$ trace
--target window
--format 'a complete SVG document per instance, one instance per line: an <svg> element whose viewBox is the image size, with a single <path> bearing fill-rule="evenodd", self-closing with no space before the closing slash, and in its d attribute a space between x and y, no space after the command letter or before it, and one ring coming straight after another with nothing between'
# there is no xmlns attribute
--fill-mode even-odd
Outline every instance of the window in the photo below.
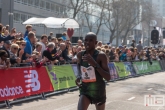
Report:
<svg viewBox="0 0 165 110"><path fill-rule="evenodd" d="M50 3L48 2L46 2L46 10L50 10Z"/></svg>
<svg viewBox="0 0 165 110"><path fill-rule="evenodd" d="M52 3L51 6L51 11L55 11L55 4Z"/></svg>
<svg viewBox="0 0 165 110"><path fill-rule="evenodd" d="M33 4L34 0L28 0L28 5L34 5L34 2Z"/></svg>
<svg viewBox="0 0 165 110"><path fill-rule="evenodd" d="M57 4L56 8L56 12L59 12L59 6Z"/></svg>
<svg viewBox="0 0 165 110"><path fill-rule="evenodd" d="M27 5L28 0L22 0L22 3L26 5Z"/></svg>
<svg viewBox="0 0 165 110"><path fill-rule="evenodd" d="M27 15L23 14L21 14L21 22L23 22L27 19Z"/></svg>
<svg viewBox="0 0 165 110"><path fill-rule="evenodd" d="M45 1L40 1L40 7L41 9L45 9Z"/></svg>
<svg viewBox="0 0 165 110"><path fill-rule="evenodd" d="M20 22L20 14L18 13L14 13L14 21L16 22Z"/></svg>
<svg viewBox="0 0 165 110"><path fill-rule="evenodd" d="M60 14L63 14L63 7L60 7Z"/></svg>
<svg viewBox="0 0 165 110"><path fill-rule="evenodd" d="M37 8L39 5L39 0L34 0L34 4Z"/></svg>

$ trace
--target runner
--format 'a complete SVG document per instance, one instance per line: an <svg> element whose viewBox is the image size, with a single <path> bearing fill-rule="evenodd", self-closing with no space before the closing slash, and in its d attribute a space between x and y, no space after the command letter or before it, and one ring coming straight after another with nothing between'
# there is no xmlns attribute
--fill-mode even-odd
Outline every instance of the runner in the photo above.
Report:
<svg viewBox="0 0 165 110"><path fill-rule="evenodd" d="M104 110L105 108L106 97L105 84L103 78L109 81L110 79L109 69L107 65L107 59L106 55L102 52L96 50L95 47L97 43L97 37L94 33L90 32L86 34L85 41L86 42L84 42L86 50L78 53L77 58L78 56L78 66L79 76L76 80L76 84L79 86L80 90L80 96L78 106L78 110L87 110L90 103L93 104L95 104L97 110Z"/></svg>

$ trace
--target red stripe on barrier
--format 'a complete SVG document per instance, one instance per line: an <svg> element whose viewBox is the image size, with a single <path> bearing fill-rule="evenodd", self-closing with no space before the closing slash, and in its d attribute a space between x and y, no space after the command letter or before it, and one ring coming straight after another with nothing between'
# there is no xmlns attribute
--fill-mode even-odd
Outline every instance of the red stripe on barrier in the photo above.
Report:
<svg viewBox="0 0 165 110"><path fill-rule="evenodd" d="M41 94L39 93L53 91L53 87L48 76L47 72L45 67L40 67L42 68L18 68L6 70L0 70L0 101L2 101L6 100L19 98L36 94Z"/></svg>

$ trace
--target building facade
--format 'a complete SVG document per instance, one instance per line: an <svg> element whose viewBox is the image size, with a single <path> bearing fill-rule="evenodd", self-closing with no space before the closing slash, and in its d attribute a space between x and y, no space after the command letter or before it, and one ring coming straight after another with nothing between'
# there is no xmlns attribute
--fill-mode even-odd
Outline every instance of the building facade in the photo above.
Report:
<svg viewBox="0 0 165 110"><path fill-rule="evenodd" d="M67 8L68 8L66 5L68 1L69 0L0 0L0 22L5 25L9 24L11 28L12 27L16 27L18 33L19 32L25 32L25 25L22 24L23 22L32 17L44 17L42 18L50 17L54 17L61 18L68 17ZM48 29L43 25L33 25L33 29L37 31L36 32L37 37L39 37L43 34L45 34L49 35L50 31L54 33L54 35L65 32L67 30L65 29ZM77 20L80 24L80 29L75 29L74 34L72 40L74 43L77 42L78 39L81 38L83 39L85 35L89 30L87 26L85 25L81 25L80 21L78 20ZM109 39L109 32L102 28L101 28L99 33L98 36L98 40L104 41L102 42L104 43L108 43ZM90 16L92 16L91 14Z"/></svg>

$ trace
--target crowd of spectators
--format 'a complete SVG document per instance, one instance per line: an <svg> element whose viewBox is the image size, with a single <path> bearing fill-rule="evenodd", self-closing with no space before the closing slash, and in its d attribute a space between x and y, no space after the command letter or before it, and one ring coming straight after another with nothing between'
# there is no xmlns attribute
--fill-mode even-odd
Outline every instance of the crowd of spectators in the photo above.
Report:
<svg viewBox="0 0 165 110"><path fill-rule="evenodd" d="M11 67L17 67L32 66L39 67L51 64L55 65L71 63L76 63L77 61L77 53L83 50L85 50L82 40L78 40L77 45L72 45L69 38L68 38L66 33L63 33L61 38L56 38L51 31L49 36L48 36L44 34L38 39L36 38L35 33L32 29L32 25L26 25L26 30L24 34L20 33L16 31L16 28L11 28L13 29L9 30L9 25L4 26L0 23L0 69L7 69ZM149 60L152 64L152 60L160 60L165 59L165 51L163 48L143 47L141 43L141 41L139 41L138 45L136 45L134 39L133 42L130 47L125 46L125 45L117 47L110 46L106 44L104 46L100 40L96 46L96 49L101 51L105 53L107 56L108 62L113 61L111 62L117 61L115 62L122 61L144 61Z"/></svg>

